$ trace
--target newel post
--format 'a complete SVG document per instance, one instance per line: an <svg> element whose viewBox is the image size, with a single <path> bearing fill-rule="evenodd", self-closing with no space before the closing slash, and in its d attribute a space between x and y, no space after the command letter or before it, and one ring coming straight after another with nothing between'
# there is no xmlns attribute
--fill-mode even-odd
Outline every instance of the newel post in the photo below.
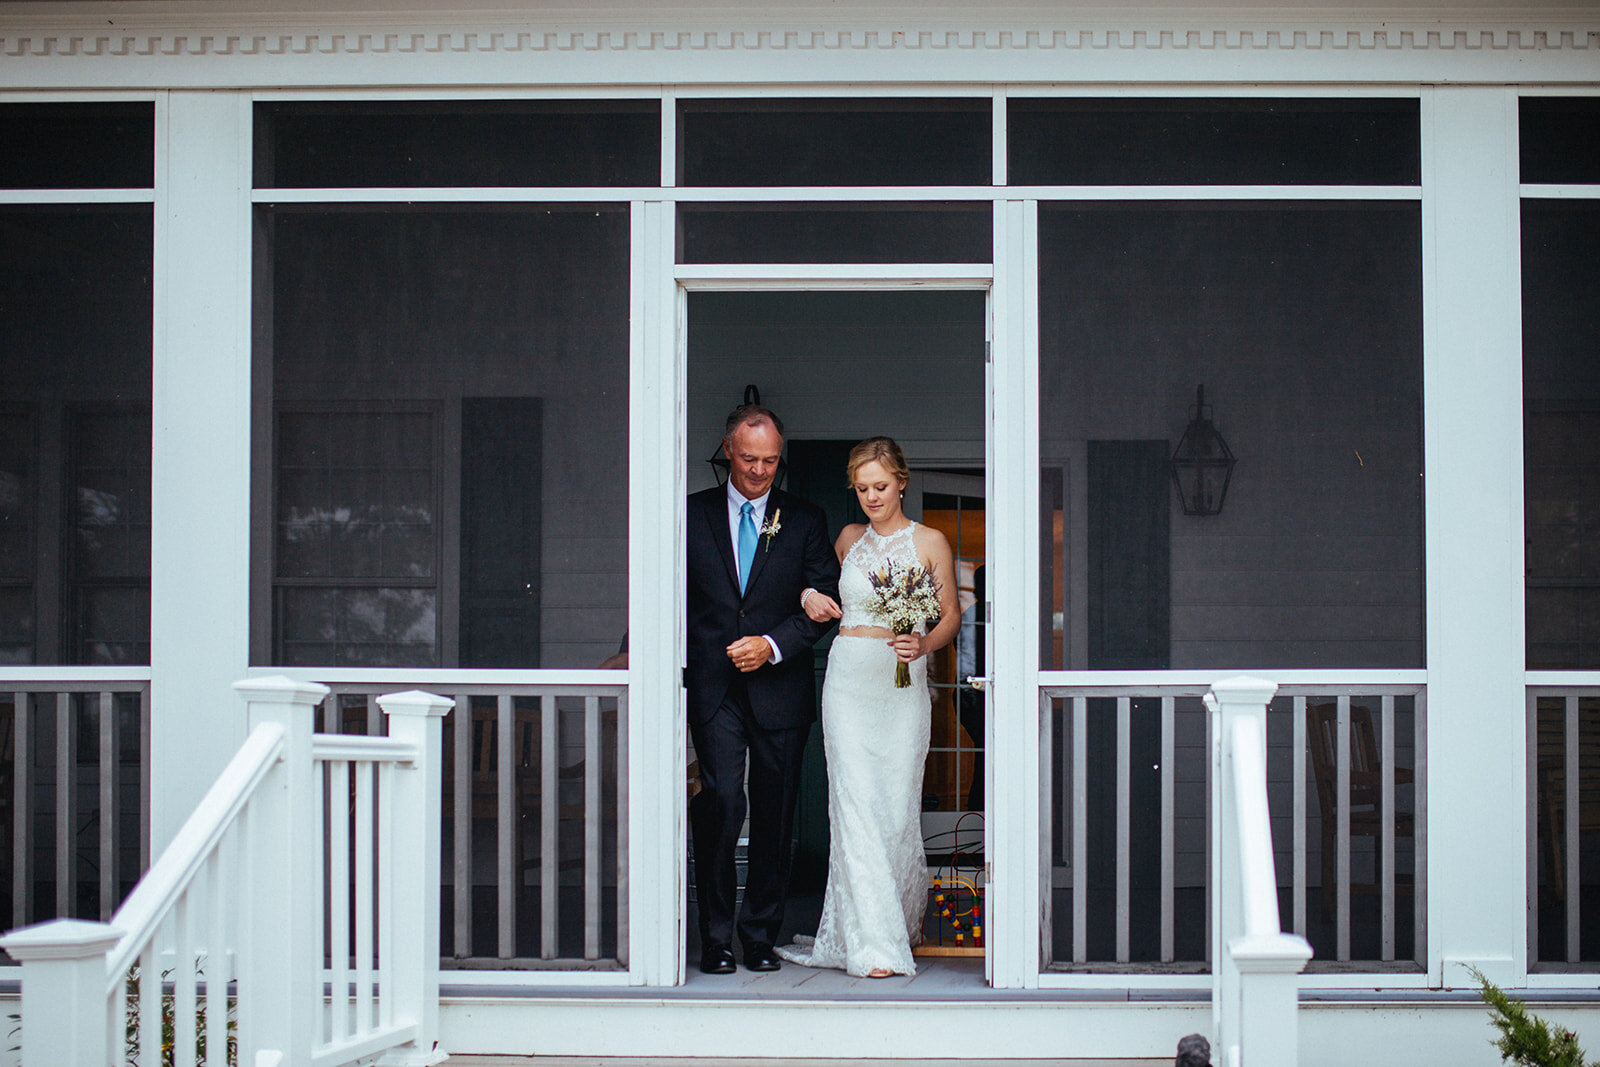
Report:
<svg viewBox="0 0 1600 1067"><path fill-rule="evenodd" d="M21 929L0 939L0 946L22 965L21 1046L23 1067L103 1067L108 1061L108 1034L121 1032L120 1012L111 1026L106 956L121 938L123 932L103 923L71 919L61 919Z"/></svg>
<svg viewBox="0 0 1600 1067"><path fill-rule="evenodd" d="M285 733L282 756L260 784L245 813L244 952L238 966L240 992L239 1063L255 1063L258 1052L280 1051L287 1063L305 1062L320 1039L323 904L321 872L321 776L313 758L314 709L329 693L328 686L277 676L239 681L233 687L246 703L247 730L267 722L279 724Z"/></svg>
<svg viewBox="0 0 1600 1067"><path fill-rule="evenodd" d="M1211 868L1212 906L1210 919L1213 980L1212 1003L1212 1041L1220 1062L1226 1062L1227 1050L1240 1041L1241 1002L1238 966L1229 945L1244 932L1241 865L1234 772L1228 743L1234 724L1243 717L1257 720L1261 738L1265 738L1266 706L1276 692L1276 683L1248 677L1237 677L1214 683L1204 700L1210 719Z"/></svg>
<svg viewBox="0 0 1600 1067"><path fill-rule="evenodd" d="M390 1051L378 1062L397 1067L430 1067L447 1059L438 1048L439 999L442 753L442 720L455 705L455 701L418 690L379 696L377 702L388 718L389 737L416 745L416 761L393 770L390 814L380 825L379 856L388 857L381 881L390 885L389 916L383 919L379 950L393 988L383 990L384 999L396 1022L413 1021L417 1031L413 1042Z"/></svg>

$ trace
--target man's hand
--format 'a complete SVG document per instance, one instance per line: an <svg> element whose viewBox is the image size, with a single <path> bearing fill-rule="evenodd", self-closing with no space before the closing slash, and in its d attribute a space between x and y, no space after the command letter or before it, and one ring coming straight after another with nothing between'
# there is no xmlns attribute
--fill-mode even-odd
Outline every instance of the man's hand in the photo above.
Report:
<svg viewBox="0 0 1600 1067"><path fill-rule="evenodd" d="M739 671L747 673L758 669L770 660L772 653L771 647L763 636L749 636L740 639L727 647L727 654Z"/></svg>

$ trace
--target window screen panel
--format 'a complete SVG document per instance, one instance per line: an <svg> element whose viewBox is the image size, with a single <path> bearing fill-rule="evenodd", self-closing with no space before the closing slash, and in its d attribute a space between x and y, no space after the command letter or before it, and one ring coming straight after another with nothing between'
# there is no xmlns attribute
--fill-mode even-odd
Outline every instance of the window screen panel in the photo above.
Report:
<svg viewBox="0 0 1600 1067"><path fill-rule="evenodd" d="M0 413L0 596L6 603L0 658L41 664L148 664L150 545L150 408L152 361L152 214L149 205L21 205L0 207L0 377L5 394Z"/></svg>
<svg viewBox="0 0 1600 1067"><path fill-rule="evenodd" d="M655 100L612 101L334 102L257 104L255 182L261 188L341 187L604 187L659 184L661 108Z"/></svg>
<svg viewBox="0 0 1600 1067"><path fill-rule="evenodd" d="M990 185L992 105L988 98L777 99L682 100L678 110L679 184L686 186L749 187L797 186Z"/></svg>
<svg viewBox="0 0 1600 1067"><path fill-rule="evenodd" d="M1040 208L1040 372L1041 478L1054 487L1040 542L1052 545L1040 625L1058 637L1044 647L1059 668L1144 667L1153 669L1412 668L1423 666L1420 212L1415 204L1211 204L1194 203ZM1204 385L1207 415L1238 460L1222 512L1208 517L1182 513L1167 464L1191 417L1197 385ZM1152 580L1165 565L1168 585Z"/></svg>
<svg viewBox="0 0 1600 1067"><path fill-rule="evenodd" d="M992 257L992 208L989 202L890 205L857 203L808 205L679 205L679 263L988 263Z"/></svg>
<svg viewBox="0 0 1600 1067"><path fill-rule="evenodd" d="M0 103L0 189L151 188L154 183L154 105L148 101L123 103Z"/></svg>
<svg viewBox="0 0 1600 1067"><path fill-rule="evenodd" d="M1014 185L1307 185L1416 185L1420 180L1420 120L1416 99L1325 98L1215 98L1011 98L1008 108L1008 181Z"/></svg>
<svg viewBox="0 0 1600 1067"><path fill-rule="evenodd" d="M252 657L259 663L591 668L618 651L627 624L628 213L623 208L544 204L476 207L262 208L258 228L273 268L258 284L257 316L269 325L271 394L257 395L255 416L276 428L274 450L255 465L275 486L269 512L258 503L253 544L271 568L257 573Z"/></svg>
<svg viewBox="0 0 1600 1067"><path fill-rule="evenodd" d="M1522 263L1526 585L1526 659L1528 669L1594 669L1600 666L1600 369L1595 358L1594 338L1600 333L1600 267L1593 252L1600 240L1600 205L1592 201L1524 200L1522 211Z"/></svg>
<svg viewBox="0 0 1600 1067"><path fill-rule="evenodd" d="M1525 183L1556 184L1600 183L1600 96L1579 97L1523 97L1519 103L1520 155L1520 180Z"/></svg>

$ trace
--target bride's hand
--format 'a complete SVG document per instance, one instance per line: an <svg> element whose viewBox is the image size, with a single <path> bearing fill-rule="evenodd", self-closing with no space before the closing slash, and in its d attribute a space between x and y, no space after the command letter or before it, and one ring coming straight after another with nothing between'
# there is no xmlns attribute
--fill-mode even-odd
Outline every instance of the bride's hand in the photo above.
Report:
<svg viewBox="0 0 1600 1067"><path fill-rule="evenodd" d="M924 655L924 636L915 633L895 636L888 643L895 653L899 661L909 664Z"/></svg>
<svg viewBox="0 0 1600 1067"><path fill-rule="evenodd" d="M813 591L805 598L804 609L807 615L814 623L825 623L842 617L842 612L836 601L824 593Z"/></svg>

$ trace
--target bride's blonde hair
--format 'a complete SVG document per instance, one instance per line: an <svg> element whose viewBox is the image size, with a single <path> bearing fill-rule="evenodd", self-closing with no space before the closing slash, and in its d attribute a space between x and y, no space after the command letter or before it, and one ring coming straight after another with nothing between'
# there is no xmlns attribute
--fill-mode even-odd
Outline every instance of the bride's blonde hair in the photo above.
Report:
<svg viewBox="0 0 1600 1067"><path fill-rule="evenodd" d="M853 485L859 468L870 462L878 462L904 486L908 480L910 472L900 447L892 438L885 436L875 436L862 441L852 448L847 461L847 484Z"/></svg>

